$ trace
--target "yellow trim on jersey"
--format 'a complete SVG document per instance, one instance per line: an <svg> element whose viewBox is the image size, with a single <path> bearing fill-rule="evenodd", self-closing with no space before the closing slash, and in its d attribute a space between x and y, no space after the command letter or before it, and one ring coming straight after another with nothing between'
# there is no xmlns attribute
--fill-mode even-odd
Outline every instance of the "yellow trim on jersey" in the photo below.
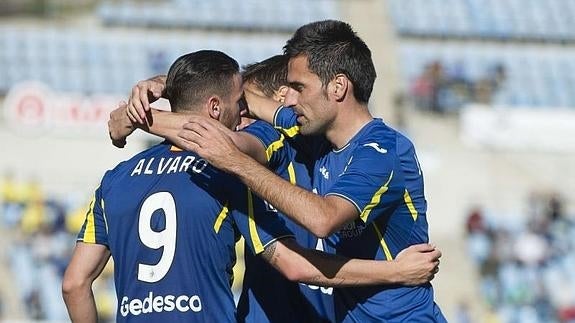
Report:
<svg viewBox="0 0 575 323"><path fill-rule="evenodd" d="M388 190L388 186L393 177L393 171L392 171L387 181L373 196L369 204L365 207L360 215L361 220L367 223L367 219L372 210L375 206L379 204L382 195Z"/></svg>
<svg viewBox="0 0 575 323"><path fill-rule="evenodd" d="M256 255L264 251L264 247L260 239L258 234L254 216L253 197L250 190L248 190L248 206L249 226L250 238L252 242L254 249Z"/></svg>
<svg viewBox="0 0 575 323"><path fill-rule="evenodd" d="M284 142L285 138L283 134L282 136L280 133L280 138L277 140L271 143L266 149L265 154L266 152L266 157L268 161L270 160L273 153L277 151L284 146Z"/></svg>
<svg viewBox="0 0 575 323"><path fill-rule="evenodd" d="M296 125L290 128L275 127L278 129L287 136L287 137L292 138L299 134L299 131L300 127Z"/></svg>
<svg viewBox="0 0 575 323"><path fill-rule="evenodd" d="M228 208L228 202L226 202L226 203L220 212L214 224L214 231L217 233L219 233L219 231L223 222L227 216L229 211Z"/></svg>
<svg viewBox="0 0 575 323"><path fill-rule="evenodd" d="M380 244L385 254L386 258L386 260L390 261L394 259L393 258L389 249L383 237L383 236L378 228L375 223L372 223L373 227L377 234L380 241Z"/></svg>
<svg viewBox="0 0 575 323"><path fill-rule="evenodd" d="M289 176L289 180L292 185L295 185L296 183L296 179L295 170L293 164L293 162L290 162L287 168L288 174Z"/></svg>
<svg viewBox="0 0 575 323"><path fill-rule="evenodd" d="M406 205L409 210L414 221L416 221L418 214L418 213L413 204L411 197L409 193L406 188L404 195L404 200L406 204Z"/></svg>
<svg viewBox="0 0 575 323"><path fill-rule="evenodd" d="M88 212L86 216L86 224L82 241L85 243L95 243L96 241L95 222L94 217L94 213L95 195L91 200Z"/></svg>
<svg viewBox="0 0 575 323"><path fill-rule="evenodd" d="M171 144L170 151L173 152L181 152L184 150L176 146L172 145Z"/></svg>

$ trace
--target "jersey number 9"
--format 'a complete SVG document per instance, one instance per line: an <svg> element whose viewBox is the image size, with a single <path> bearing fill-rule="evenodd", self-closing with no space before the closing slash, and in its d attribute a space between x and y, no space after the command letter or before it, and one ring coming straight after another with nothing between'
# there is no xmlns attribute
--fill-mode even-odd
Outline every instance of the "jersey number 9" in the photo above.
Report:
<svg viewBox="0 0 575 323"><path fill-rule="evenodd" d="M141 208L139 218L139 227L138 231L141 242L147 247L157 250L163 247L162 255L157 264L138 264L138 280L153 283L158 282L168 273L174 258L176 242L176 233L177 223L175 201L172 195L168 192L158 192L148 197L144 202ZM154 231L151 226L151 221L153 212L162 209L165 217L165 228L161 231Z"/></svg>

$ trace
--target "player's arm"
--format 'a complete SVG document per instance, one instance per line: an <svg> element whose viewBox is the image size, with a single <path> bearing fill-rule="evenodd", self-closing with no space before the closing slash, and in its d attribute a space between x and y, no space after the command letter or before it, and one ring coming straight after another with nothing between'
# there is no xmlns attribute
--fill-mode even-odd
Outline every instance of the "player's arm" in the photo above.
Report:
<svg viewBox="0 0 575 323"><path fill-rule="evenodd" d="M291 281L301 282L323 286L337 286L344 287L366 285L395 284L412 285L419 285L429 282L439 270L439 259L442 253L433 246L426 244L413 245L400 252L393 261L381 261L357 259L349 259L344 257L302 247L292 238L285 238L270 244L261 256Z"/></svg>
<svg viewBox="0 0 575 323"><path fill-rule="evenodd" d="M62 284L62 293L71 321L80 323L97 322L97 315L96 306L92 289L92 283L98 277L105 266L110 256L110 252L105 245L78 242L75 247L71 260L65 272Z"/></svg>
<svg viewBox="0 0 575 323"><path fill-rule="evenodd" d="M273 123L273 119L276 112L280 105L278 102L268 97L254 84L244 84L244 95L246 100L248 104L248 112L251 117L258 119L263 120L269 123Z"/></svg>
<svg viewBox="0 0 575 323"><path fill-rule="evenodd" d="M344 198L335 195L321 196L294 185L278 176L238 149L226 134L225 127L210 119L193 116L190 123L186 124L183 131L179 135L185 140L182 144L183 148L195 151L215 166L237 176L258 195L269 202L286 215L310 231L318 237L326 237L340 228L344 224L359 217L359 211L351 202Z"/></svg>

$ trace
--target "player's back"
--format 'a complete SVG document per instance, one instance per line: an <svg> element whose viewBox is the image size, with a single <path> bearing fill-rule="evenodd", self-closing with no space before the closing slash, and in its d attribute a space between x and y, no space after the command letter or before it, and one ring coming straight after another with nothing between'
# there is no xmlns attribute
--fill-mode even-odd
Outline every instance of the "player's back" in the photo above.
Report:
<svg viewBox="0 0 575 323"><path fill-rule="evenodd" d="M171 145L165 142L149 149L120 164L113 170L105 174L96 197L96 207L101 208L107 234L105 234L115 265L115 282L118 301L117 322L131 321L148 322L235 322L235 306L230 288L232 269L235 262L234 246L237 236L232 218L226 217L226 201L235 194L234 190L241 186L235 179L217 170L195 154L172 149ZM88 221L84 236L92 230Z"/></svg>

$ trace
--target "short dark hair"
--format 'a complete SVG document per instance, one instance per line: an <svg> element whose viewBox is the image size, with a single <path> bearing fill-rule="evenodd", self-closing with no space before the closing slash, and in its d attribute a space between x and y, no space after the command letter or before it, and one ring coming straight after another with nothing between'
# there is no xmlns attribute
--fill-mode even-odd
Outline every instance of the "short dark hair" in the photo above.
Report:
<svg viewBox="0 0 575 323"><path fill-rule="evenodd" d="M310 23L298 28L291 39L289 39L284 47L284 52L290 59L300 55L307 56L310 71L318 75L324 86L336 75L341 73L346 75L351 81L354 87L354 96L359 102L368 103L376 77L376 73L370 50L363 40L354 32L350 25L342 21L330 20L324 20Z"/></svg>
<svg viewBox="0 0 575 323"><path fill-rule="evenodd" d="M235 60L223 52L212 50L200 50L180 57L172 64L169 70L166 81L166 95L174 112L180 111L191 110L208 97L212 95L217 95L224 98L230 94L230 90L233 85L233 76L239 73L239 65Z"/></svg>
<svg viewBox="0 0 575 323"><path fill-rule="evenodd" d="M242 74L244 84L247 82L252 82L257 85L260 90L268 97L272 97L275 91L276 91L282 86L287 85L287 66L289 58L285 55L275 55L265 60L244 66Z"/></svg>

